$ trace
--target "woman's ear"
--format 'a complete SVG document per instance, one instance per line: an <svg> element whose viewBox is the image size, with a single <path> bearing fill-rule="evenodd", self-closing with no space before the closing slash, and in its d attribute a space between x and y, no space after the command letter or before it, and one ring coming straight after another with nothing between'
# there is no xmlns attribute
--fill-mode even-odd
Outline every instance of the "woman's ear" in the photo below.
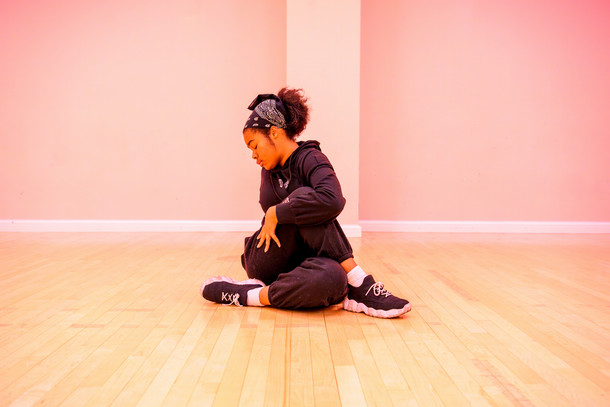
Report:
<svg viewBox="0 0 610 407"><path fill-rule="evenodd" d="M279 129L275 126L271 126L270 128L270 132L269 134L272 139L277 140L279 136Z"/></svg>

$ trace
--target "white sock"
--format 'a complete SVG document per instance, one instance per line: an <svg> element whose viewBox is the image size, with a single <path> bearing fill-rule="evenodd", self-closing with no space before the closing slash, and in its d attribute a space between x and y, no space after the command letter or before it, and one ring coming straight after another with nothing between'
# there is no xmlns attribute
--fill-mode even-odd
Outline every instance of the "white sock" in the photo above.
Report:
<svg viewBox="0 0 610 407"><path fill-rule="evenodd" d="M259 294L263 287L259 287L259 288L252 289L247 292L247 305L250 306L264 306L260 301Z"/></svg>
<svg viewBox="0 0 610 407"><path fill-rule="evenodd" d="M356 267L351 270L351 271L347 273L348 284L354 287L359 287L361 286L363 281L367 275L364 271L360 266L356 266Z"/></svg>

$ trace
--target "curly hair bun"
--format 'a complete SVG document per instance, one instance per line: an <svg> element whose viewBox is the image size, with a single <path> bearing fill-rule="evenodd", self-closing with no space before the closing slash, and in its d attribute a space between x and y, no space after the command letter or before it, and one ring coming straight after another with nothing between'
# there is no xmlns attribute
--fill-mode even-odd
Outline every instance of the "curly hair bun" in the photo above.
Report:
<svg viewBox="0 0 610 407"><path fill-rule="evenodd" d="M306 127L309 120L309 108L307 104L308 99L304 94L303 89L293 89L285 87L279 91L277 95L282 101L287 111L286 124L287 124L286 133L289 138L294 139L299 136Z"/></svg>

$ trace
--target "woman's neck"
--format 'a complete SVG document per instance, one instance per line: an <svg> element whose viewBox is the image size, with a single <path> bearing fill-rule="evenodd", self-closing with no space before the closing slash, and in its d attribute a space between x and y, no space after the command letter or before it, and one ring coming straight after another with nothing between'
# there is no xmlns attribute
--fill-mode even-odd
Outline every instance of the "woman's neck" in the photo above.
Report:
<svg viewBox="0 0 610 407"><path fill-rule="evenodd" d="M284 165L288 159L292 154L298 147L299 146L297 142L293 140L289 140L286 144L285 148L283 150L282 158L280 162L281 166L285 166Z"/></svg>

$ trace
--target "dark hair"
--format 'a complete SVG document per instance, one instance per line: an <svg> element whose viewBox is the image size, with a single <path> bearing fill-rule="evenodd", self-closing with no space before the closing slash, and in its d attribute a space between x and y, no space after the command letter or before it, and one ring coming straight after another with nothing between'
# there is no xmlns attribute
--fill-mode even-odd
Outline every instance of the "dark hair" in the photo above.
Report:
<svg viewBox="0 0 610 407"><path fill-rule="evenodd" d="M309 108L307 105L308 98L304 94L302 89L292 89L285 87L278 92L277 96L282 100L287 112L286 123L287 127L285 130L288 137L293 140L297 138L306 127L309 120Z"/></svg>
<svg viewBox="0 0 610 407"><path fill-rule="evenodd" d="M307 105L308 98L304 96L302 89L292 89L285 87L278 92L277 96L281 99L286 111L286 128L284 129L289 139L295 140L305 128L309 120L309 108ZM268 137L270 133L270 128L250 128L263 134Z"/></svg>

